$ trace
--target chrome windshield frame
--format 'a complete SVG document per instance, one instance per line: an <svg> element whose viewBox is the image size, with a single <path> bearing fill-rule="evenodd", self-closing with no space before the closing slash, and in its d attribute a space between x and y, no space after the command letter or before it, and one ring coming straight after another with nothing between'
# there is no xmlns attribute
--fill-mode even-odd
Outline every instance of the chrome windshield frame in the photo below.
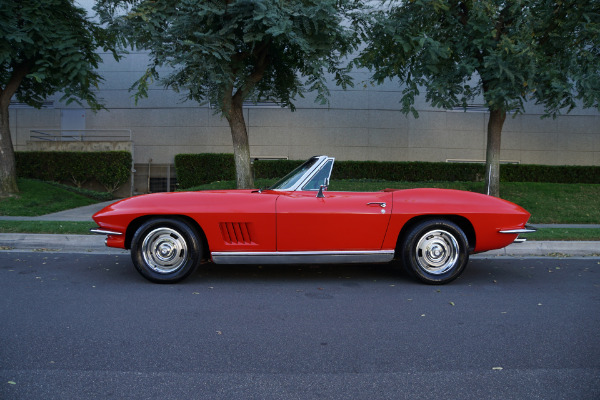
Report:
<svg viewBox="0 0 600 400"><path fill-rule="evenodd" d="M316 158L317 160L314 164L301 175L297 178L293 184L288 186L285 188L269 188L266 190L281 191L298 191L302 189L313 177L316 174L323 168L328 161L334 162L335 158L324 155L319 156L314 156L309 159L304 163L302 165L306 164L307 162ZM296 169L290 172L290 173L276 183L284 181L290 175L296 171ZM331 171L333 168L333 164L329 175L331 175Z"/></svg>

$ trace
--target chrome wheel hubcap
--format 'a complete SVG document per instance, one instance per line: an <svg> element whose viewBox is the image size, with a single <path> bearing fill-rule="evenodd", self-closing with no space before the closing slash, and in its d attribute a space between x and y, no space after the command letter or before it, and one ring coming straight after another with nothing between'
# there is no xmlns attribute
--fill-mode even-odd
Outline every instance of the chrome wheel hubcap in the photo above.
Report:
<svg viewBox="0 0 600 400"><path fill-rule="evenodd" d="M416 258L419 265L425 272L435 275L440 275L446 273L454 267L457 261L459 253L459 246L457 241L453 235L446 231L442 230L435 230L425 233L418 242L416 248Z"/></svg>
<svg viewBox="0 0 600 400"><path fill-rule="evenodd" d="M142 253L144 260L150 269L158 273L164 274L171 273L183 266L187 259L188 250L186 242L178 231L168 228L162 227L151 231L145 238L142 245Z"/></svg>

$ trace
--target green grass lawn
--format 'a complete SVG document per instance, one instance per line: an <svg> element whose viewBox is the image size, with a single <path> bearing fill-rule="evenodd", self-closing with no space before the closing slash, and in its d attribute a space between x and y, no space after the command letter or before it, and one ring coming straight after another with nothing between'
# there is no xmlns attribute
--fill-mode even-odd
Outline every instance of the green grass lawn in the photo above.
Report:
<svg viewBox="0 0 600 400"><path fill-rule="evenodd" d="M501 183L501 196L524 207L532 214L531 223L600 224L600 185L532 183ZM96 203L96 200L56 185L28 179L19 179L20 193L18 197L0 199L0 216L37 216ZM422 187L450 188L478 192L483 192L485 184L478 182L422 182L418 183L363 180L340 180L331 182L329 191L377 191L387 188L407 189ZM82 222L24 221L0 221L0 233L42 233L87 234L94 223ZM600 240L600 229L564 229L553 228L541 230L526 237L530 240ZM196 190L235 189L235 181L220 181L194 188ZM259 179L256 183L256 187L266 187L277 181Z"/></svg>
<svg viewBox="0 0 600 400"><path fill-rule="evenodd" d="M20 192L18 196L0 199L0 216L37 216L93 204L99 201L64 188L59 185L50 184L46 182L28 179L18 179L18 185Z"/></svg>
<svg viewBox="0 0 600 400"><path fill-rule="evenodd" d="M523 183L503 182L501 186L500 193L502 198L520 205L532 214L531 223L537 223L552 224L556 223L571 224L600 224L600 185L586 184ZM485 189L483 182L398 182L363 180L339 180L330 182L329 191L378 191L386 188L407 189L426 187L464 190L483 193ZM235 189L235 181L221 181L198 187L194 190L221 189ZM256 187L267 187L277 180L257 180Z"/></svg>

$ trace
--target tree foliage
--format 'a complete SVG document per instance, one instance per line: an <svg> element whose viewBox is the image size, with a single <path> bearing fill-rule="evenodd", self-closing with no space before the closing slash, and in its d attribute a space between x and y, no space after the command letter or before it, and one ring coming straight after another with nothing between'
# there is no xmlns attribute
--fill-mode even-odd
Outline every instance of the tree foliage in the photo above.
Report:
<svg viewBox="0 0 600 400"><path fill-rule="evenodd" d="M87 18L85 10L76 6L72 0L22 0L20 1L0 1L0 84L0 114L1 118L0 143L0 195L17 191L13 145L10 134L8 109L11 99L15 98L19 101L39 108L47 97L59 91L63 94L61 100L68 103L86 101L94 110L101 107L94 91L102 80L96 71L101 59L96 51L99 47L107 50L114 47L110 35Z"/></svg>
<svg viewBox="0 0 600 400"><path fill-rule="evenodd" d="M524 113L528 102L542 105L547 115L555 116L579 106L599 108L600 90L600 0L465 0L453 1L431 0L389 1L383 9L373 16L373 23L365 39L367 44L359 59L359 63L372 69L374 80L380 83L389 78L398 78L405 86L401 100L401 107L404 112L417 115L413 100L424 90L426 100L435 107L448 108L459 106L466 108L472 102L483 102L490 111L490 123L488 127L488 176L494 177L487 187L498 185L497 165L500 148L500 133L507 112Z"/></svg>
<svg viewBox="0 0 600 400"><path fill-rule="evenodd" d="M88 19L85 10L76 6L72 0L46 0L42 2L33 0L2 1L0 8L0 82L3 92L11 89L11 84L18 84L13 93L17 100L39 108L44 100L58 91L63 93L62 101L70 102L83 100L96 109L101 107L94 91L103 80L96 70L102 59L97 52L98 48L110 49L112 43L105 31Z"/></svg>
<svg viewBox="0 0 600 400"><path fill-rule="evenodd" d="M318 102L326 103L329 93L328 80L332 78L339 85L345 88L351 81L344 57L358 47L359 37L349 22L355 12L361 8L361 2L353 0L211 0L166 0L157 2L148 0L100 0L97 9L103 20L129 40L132 45L148 50L151 62L146 72L134 85L136 96L147 96L150 85L156 81L185 94L185 98L204 104L209 103L228 120L231 128L239 187L253 186L250 171L247 131L241 110L244 101L269 100L294 110L294 99L314 90Z"/></svg>

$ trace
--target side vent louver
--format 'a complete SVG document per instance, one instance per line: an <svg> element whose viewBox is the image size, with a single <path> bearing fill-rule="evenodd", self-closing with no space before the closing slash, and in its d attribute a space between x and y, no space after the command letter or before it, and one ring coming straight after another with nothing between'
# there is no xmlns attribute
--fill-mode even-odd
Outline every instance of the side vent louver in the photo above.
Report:
<svg viewBox="0 0 600 400"><path fill-rule="evenodd" d="M224 222L220 223L220 227L223 239L226 243L231 244L251 244L252 240L250 236L249 223Z"/></svg>

